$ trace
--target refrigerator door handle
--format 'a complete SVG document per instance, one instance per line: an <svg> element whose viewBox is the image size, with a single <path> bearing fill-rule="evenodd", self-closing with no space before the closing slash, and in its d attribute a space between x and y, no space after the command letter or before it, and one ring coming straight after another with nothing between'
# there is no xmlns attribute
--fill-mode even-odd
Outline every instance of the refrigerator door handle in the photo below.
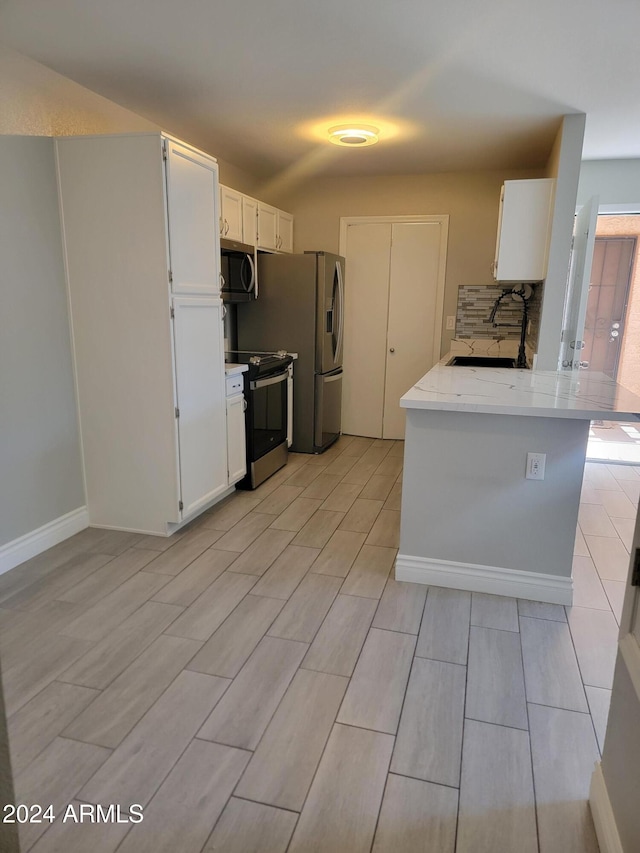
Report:
<svg viewBox="0 0 640 853"><path fill-rule="evenodd" d="M336 359L337 359L342 350L344 322L344 290L342 278L342 269L339 261L336 261L336 270L338 285L339 317L338 337L336 349Z"/></svg>
<svg viewBox="0 0 640 853"><path fill-rule="evenodd" d="M325 384L336 381L342 379L343 375L342 371L339 372L334 375L326 376L323 377L323 381Z"/></svg>

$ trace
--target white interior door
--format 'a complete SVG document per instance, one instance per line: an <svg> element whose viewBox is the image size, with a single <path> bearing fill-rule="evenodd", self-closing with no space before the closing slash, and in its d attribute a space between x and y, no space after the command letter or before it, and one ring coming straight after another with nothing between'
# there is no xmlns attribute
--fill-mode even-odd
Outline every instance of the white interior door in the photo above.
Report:
<svg viewBox="0 0 640 853"><path fill-rule="evenodd" d="M351 224L347 230L345 281L345 315L343 361L342 431L347 434L374 437L382 437L386 358L391 228L391 223Z"/></svg>
<svg viewBox="0 0 640 853"><path fill-rule="evenodd" d="M346 259L343 408L342 429L345 433L380 438L404 438L404 412L399 405L400 398L439 358L447 232L447 216L403 221L375 218L342 225L341 250Z"/></svg>
<svg viewBox="0 0 640 853"><path fill-rule="evenodd" d="M183 517L187 517L227 488L227 446L225 384L222 318L222 304L220 300L194 297L177 297L173 299L174 317L174 338L177 406L179 413L177 420L181 495Z"/></svg>
<svg viewBox="0 0 640 853"><path fill-rule="evenodd" d="M440 330L442 317L437 305L437 284L440 265L441 225L435 222L420 223L393 223L392 230L387 345L382 437L388 439L403 439L405 431L405 412L399 405L400 397L431 368L439 356ZM438 347L433 347L437 337Z"/></svg>
<svg viewBox="0 0 640 853"><path fill-rule="evenodd" d="M560 355L560 366L562 370L570 370L579 369L581 362L581 352L589 290L599 202L598 197L592 197L580 210L575 219L572 252L564 310Z"/></svg>

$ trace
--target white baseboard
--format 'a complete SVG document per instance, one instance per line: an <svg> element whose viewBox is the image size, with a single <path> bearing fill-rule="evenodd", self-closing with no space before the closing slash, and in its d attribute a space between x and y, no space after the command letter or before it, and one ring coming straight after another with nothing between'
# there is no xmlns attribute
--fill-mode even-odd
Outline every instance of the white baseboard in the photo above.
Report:
<svg viewBox="0 0 640 853"><path fill-rule="evenodd" d="M591 781L589 801L599 846L601 853L624 853L618 832L613 811L599 760L595 766Z"/></svg>
<svg viewBox="0 0 640 853"><path fill-rule="evenodd" d="M567 577L495 567L440 560L425 557L397 554L395 576L396 580L514 597L554 604L571 605L573 592L572 577Z"/></svg>
<svg viewBox="0 0 640 853"><path fill-rule="evenodd" d="M0 547L0 575L84 529L89 526L89 516L87 506L77 509L51 522Z"/></svg>

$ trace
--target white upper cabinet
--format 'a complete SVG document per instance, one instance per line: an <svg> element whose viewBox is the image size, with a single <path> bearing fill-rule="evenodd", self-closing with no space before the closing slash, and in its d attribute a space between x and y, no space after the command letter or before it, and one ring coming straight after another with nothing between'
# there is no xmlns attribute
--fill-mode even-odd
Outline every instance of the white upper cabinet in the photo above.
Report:
<svg viewBox="0 0 640 853"><path fill-rule="evenodd" d="M248 245L255 246L257 242L257 214L258 202L254 199L247 196L242 196L242 203L243 231L243 242Z"/></svg>
<svg viewBox="0 0 640 853"><path fill-rule="evenodd" d="M293 253L293 215L280 210L278 213L278 230L279 240L278 251L285 253Z"/></svg>
<svg viewBox="0 0 640 853"><path fill-rule="evenodd" d="M254 246L264 251L293 253L293 215L252 198L228 187L220 185L219 237L225 239L232 240Z"/></svg>
<svg viewBox="0 0 640 853"><path fill-rule="evenodd" d="M221 185L220 188L220 236L226 239L243 242L243 195L237 191Z"/></svg>
<svg viewBox="0 0 640 853"><path fill-rule="evenodd" d="M500 201L495 261L493 267L493 274L496 281L513 282L537 282L546 278L553 210L555 181L551 179L509 180L503 184Z"/></svg>
<svg viewBox="0 0 640 853"><path fill-rule="evenodd" d="M258 201L258 240L257 247L263 250L276 252L278 247L278 209Z"/></svg>
<svg viewBox="0 0 640 853"><path fill-rule="evenodd" d="M258 218L258 207L259 203L257 200L225 186L220 185L220 206L219 229L220 237L226 239L255 246L257 242Z"/></svg>
<svg viewBox="0 0 640 853"><path fill-rule="evenodd" d="M169 236L170 270L173 294L218 295L220 288L219 277L217 273L219 248L215 225L218 220L218 170L216 161L168 137L165 141L168 228Z"/></svg>
<svg viewBox="0 0 640 853"><path fill-rule="evenodd" d="M266 251L279 252L293 252L293 219L292 215L264 203L258 201L258 248Z"/></svg>

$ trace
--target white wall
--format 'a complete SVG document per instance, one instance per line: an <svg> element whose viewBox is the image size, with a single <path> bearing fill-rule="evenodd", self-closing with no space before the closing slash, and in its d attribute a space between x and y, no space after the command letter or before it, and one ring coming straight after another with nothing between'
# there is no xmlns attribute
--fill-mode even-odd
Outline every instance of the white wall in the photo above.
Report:
<svg viewBox="0 0 640 853"><path fill-rule="evenodd" d="M0 136L0 256L2 260L2 277L0 323L0 478L0 546L5 544L85 505L81 466L63 260L52 140L45 137Z"/></svg>
<svg viewBox="0 0 640 853"><path fill-rule="evenodd" d="M557 370L560 352L563 313L571 251L571 241L573 229L585 123L585 114L565 115L550 159L547 176L556 179L554 207L547 276L544 283L544 287L537 355L535 367L542 370Z"/></svg>
<svg viewBox="0 0 640 853"><path fill-rule="evenodd" d="M595 195L599 196L600 206L610 212L640 212L640 159L623 159L618 160L582 161L579 180L577 202L579 206L583 205L589 198Z"/></svg>

